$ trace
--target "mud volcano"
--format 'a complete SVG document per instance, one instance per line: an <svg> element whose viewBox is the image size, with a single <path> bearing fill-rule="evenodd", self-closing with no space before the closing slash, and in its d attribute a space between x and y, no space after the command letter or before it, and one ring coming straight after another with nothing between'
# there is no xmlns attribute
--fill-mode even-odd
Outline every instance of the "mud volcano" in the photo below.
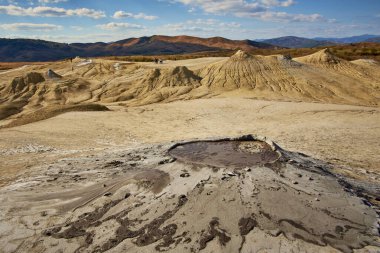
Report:
<svg viewBox="0 0 380 253"><path fill-rule="evenodd" d="M201 165L206 165L216 167L244 168L250 166L255 166L269 164L277 161L280 156L280 153L275 151L269 144L263 141L234 141L206 141L192 142L178 145L172 148L169 152L170 155L183 162Z"/></svg>
<svg viewBox="0 0 380 253"><path fill-rule="evenodd" d="M313 253L380 253L378 208L362 197L365 192L362 184L360 189L346 182L344 178L332 173L328 164L299 153L287 151L264 138L248 135L243 137L176 143L166 143L137 147L132 149L101 153L93 157L79 157L75 159L63 159L34 170L35 174L0 191L0 245L6 248L2 252L121 252L146 253L150 252L187 253L221 252L258 253L298 252Z"/></svg>

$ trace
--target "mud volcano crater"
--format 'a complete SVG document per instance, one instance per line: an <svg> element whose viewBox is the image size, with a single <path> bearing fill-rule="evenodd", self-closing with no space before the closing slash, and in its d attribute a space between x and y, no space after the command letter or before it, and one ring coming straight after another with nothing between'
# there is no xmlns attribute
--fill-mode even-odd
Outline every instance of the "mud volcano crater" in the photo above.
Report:
<svg viewBox="0 0 380 253"><path fill-rule="evenodd" d="M185 143L176 145L169 150L169 154L173 157L182 162L215 167L244 168L250 166L257 166L269 164L276 162L281 156L279 152L275 150L275 147L264 141L258 140L220 140L216 141L198 141Z"/></svg>

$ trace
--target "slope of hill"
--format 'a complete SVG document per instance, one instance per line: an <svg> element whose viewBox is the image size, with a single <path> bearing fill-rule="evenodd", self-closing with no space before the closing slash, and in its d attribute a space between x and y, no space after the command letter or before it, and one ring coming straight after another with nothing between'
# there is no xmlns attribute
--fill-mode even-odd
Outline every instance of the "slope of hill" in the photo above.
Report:
<svg viewBox="0 0 380 253"><path fill-rule="evenodd" d="M0 39L0 57L1 61L6 62L29 61L46 61L57 60L67 58L73 55L83 55L82 49L68 45L68 44L45 41L41 40L23 39Z"/></svg>
<svg viewBox="0 0 380 253"><path fill-rule="evenodd" d="M380 36L378 35L374 35L364 34L366 35L353 36L349 37L337 38L323 37L319 37L313 38L314 40L325 41L333 42L338 43L358 43L367 41L370 39L375 38Z"/></svg>
<svg viewBox="0 0 380 253"><path fill-rule="evenodd" d="M320 41L306 38L291 36L285 36L287 37L282 37L265 40L262 41L262 42L281 47L292 48L309 48L325 46L330 46L336 44L331 42L325 41Z"/></svg>
<svg viewBox="0 0 380 253"><path fill-rule="evenodd" d="M130 106L214 96L240 96L261 99L331 103L372 106L379 106L380 90L380 67L376 61L363 60L350 62L335 56L328 48L310 55L293 59L280 55L263 56L257 55L251 55L243 51L239 51L231 57L205 58L188 60L168 61L164 64L144 63L129 63L99 59L89 61L78 58L73 61L74 71L69 61L51 63L44 65L32 65L6 72L0 73L0 118L5 119L15 114L22 117L42 108L47 108L58 105L65 106L100 103L118 103L122 102ZM53 70L61 78L48 78Z"/></svg>
<svg viewBox="0 0 380 253"><path fill-rule="evenodd" d="M365 41L368 42L380 43L380 36L378 37L370 38Z"/></svg>
<svg viewBox="0 0 380 253"><path fill-rule="evenodd" d="M187 36L177 36L173 37L167 36L153 36L151 40L157 40L169 42L174 43L188 43L202 45L204 46L225 49L233 49L231 50L240 49L248 51L257 48L261 48L274 49L273 45L266 43L259 42L248 40L231 40L224 38L220 37L202 38Z"/></svg>
<svg viewBox="0 0 380 253"><path fill-rule="evenodd" d="M201 38L186 36L177 36L173 37L165 36L153 36L149 37L134 38L108 43L80 43L66 44L39 40L21 39L0 39L0 59L5 62L26 61L50 61L63 59L76 56L85 57L114 56L137 55L150 55L177 54L201 52L227 50L234 50L238 49L251 50L259 48L263 48L274 49L275 47L269 44L246 40L242 41L230 40L221 37L207 38Z"/></svg>

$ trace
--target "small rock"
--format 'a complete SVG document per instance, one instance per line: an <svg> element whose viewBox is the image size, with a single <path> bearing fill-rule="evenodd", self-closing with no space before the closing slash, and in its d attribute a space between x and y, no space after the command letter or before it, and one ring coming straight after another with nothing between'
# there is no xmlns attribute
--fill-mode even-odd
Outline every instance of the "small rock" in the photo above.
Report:
<svg viewBox="0 0 380 253"><path fill-rule="evenodd" d="M292 185L293 184L297 185L299 183L296 181L292 181Z"/></svg>
<svg viewBox="0 0 380 253"><path fill-rule="evenodd" d="M180 177L190 177L190 174L186 172L181 174L180 173Z"/></svg>
<svg viewBox="0 0 380 253"><path fill-rule="evenodd" d="M104 194L104 196L108 196L107 197L112 195L112 193L108 192Z"/></svg>
<svg viewBox="0 0 380 253"><path fill-rule="evenodd" d="M175 162L177 160L174 158L169 158L164 160L163 160L158 163L160 165L164 164L171 163Z"/></svg>
<svg viewBox="0 0 380 253"><path fill-rule="evenodd" d="M236 174L231 172L228 172L227 175L230 176L236 176Z"/></svg>
<svg viewBox="0 0 380 253"><path fill-rule="evenodd" d="M131 192L130 194L129 192L125 194L124 198L126 199L130 197L131 196Z"/></svg>
<svg viewBox="0 0 380 253"><path fill-rule="evenodd" d="M317 198L314 199L315 201L319 201L319 199Z"/></svg>
<svg viewBox="0 0 380 253"><path fill-rule="evenodd" d="M45 236L51 236L53 234L58 233L61 229L61 227L56 227L52 228L42 231L42 234Z"/></svg>
<svg viewBox="0 0 380 253"><path fill-rule="evenodd" d="M188 200L186 195L180 195L178 199L179 199L178 206L180 206L184 205L187 201Z"/></svg>
<svg viewBox="0 0 380 253"><path fill-rule="evenodd" d="M248 167L244 169L244 171L249 172L251 171L251 168L248 168Z"/></svg>
<svg viewBox="0 0 380 253"><path fill-rule="evenodd" d="M309 181L313 181L314 179L311 177L308 178Z"/></svg>

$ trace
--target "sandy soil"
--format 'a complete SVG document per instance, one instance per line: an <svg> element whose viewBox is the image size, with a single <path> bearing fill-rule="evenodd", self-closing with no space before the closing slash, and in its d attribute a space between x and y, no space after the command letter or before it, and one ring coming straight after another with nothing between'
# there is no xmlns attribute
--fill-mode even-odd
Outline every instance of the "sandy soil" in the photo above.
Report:
<svg viewBox="0 0 380 253"><path fill-rule="evenodd" d="M98 59L76 59L72 62L67 61L63 62L48 63L44 65L32 65L0 73L0 119L13 119L26 116L42 108L58 105L65 106L81 104L106 103L122 103L132 106L201 98L206 98L230 94L242 97L275 101L317 102L321 103L358 105L378 107L380 96L380 65L374 63L368 64L362 61L348 62L333 55L327 50L322 50L314 54L294 59L290 59L281 55L266 56L252 55L239 51L233 56L226 58L205 58L175 61L168 61L163 64L122 62Z"/></svg>
<svg viewBox="0 0 380 253"><path fill-rule="evenodd" d="M324 50L313 55L290 61L279 56L253 57L241 52L230 58L212 58L167 62L161 65L150 63L137 64L95 60L87 63L77 59L73 64L82 64L72 72L70 62L50 63L44 66L29 66L0 74L0 114L14 110L16 114L0 121L1 127L13 122L36 122L14 127L0 128L0 252L152 252L156 251L187 252L379 252L380 160L380 113L378 97L379 78L376 64L360 61L353 63L342 61ZM169 152L171 146L188 141L244 136L250 134L267 143L246 142L234 145L205 148L204 143ZM37 84L26 83L39 75L28 74L10 86L7 82L25 72L45 72L49 68L54 69L63 79L48 79ZM96 103L106 105L110 111L73 112L67 108L76 104L84 106ZM48 114L52 108L60 108L60 113ZM186 152L194 153L186 158ZM19 90L14 95L10 90Z"/></svg>
<svg viewBox="0 0 380 253"><path fill-rule="evenodd" d="M1 141L0 146L4 159L0 160L2 170L15 171L24 167L24 163L44 157L49 158L78 152L130 147L140 143L153 143L200 138L231 136L252 133L264 136L274 140L286 149L303 153L330 162L349 173L365 176L369 178L373 177L371 173L380 173L378 166L380 162L379 149L380 128L379 130L380 114L379 109L365 107L308 103L276 102L236 98L215 98L150 105L136 108L128 108L119 106L109 107L114 111L108 112L75 112L64 114L54 118L28 125L7 129L2 129L0 133ZM57 149L57 152L44 152L43 147L50 149ZM28 145L36 145L36 150L28 151ZM9 153L9 159L4 157ZM10 176L6 173L3 177Z"/></svg>
<svg viewBox="0 0 380 253"><path fill-rule="evenodd" d="M342 177L331 174L330 165L298 153L285 151L266 139L247 136L236 140L239 148L233 152L227 139L218 148L220 152L234 153L235 165L230 167L232 160L224 159L225 167L220 157L213 161L208 157L200 163L193 164L184 157L177 160L168 155L168 150L182 150L188 143L139 144L133 148L113 149L84 156L69 157L35 166L25 175L14 183L1 189L0 243L4 252L118 252L122 251L135 252L260 252L264 248L269 252L303 251L308 252L375 252L379 250L377 209L365 198L357 196L359 188L350 184ZM258 159L260 151L277 153L270 162ZM243 156L256 162L240 168ZM371 201L375 201L378 190L375 185L371 196ZM189 149L190 158L194 155ZM217 167L208 165L218 163Z"/></svg>

